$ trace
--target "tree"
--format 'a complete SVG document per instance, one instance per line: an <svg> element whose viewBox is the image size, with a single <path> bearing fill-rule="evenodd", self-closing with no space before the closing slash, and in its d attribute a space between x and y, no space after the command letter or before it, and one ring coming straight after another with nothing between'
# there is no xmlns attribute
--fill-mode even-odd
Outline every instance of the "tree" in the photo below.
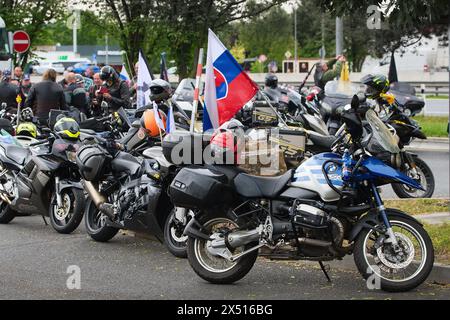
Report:
<svg viewBox="0 0 450 320"><path fill-rule="evenodd" d="M24 30L29 34L32 46L41 41L45 37L44 26L59 19L64 14L65 4L63 1L55 0L0 0L0 15L5 21L6 25L9 30ZM31 50L30 50L25 53L19 55L15 54L13 58L15 65L20 65L24 68L30 56Z"/></svg>

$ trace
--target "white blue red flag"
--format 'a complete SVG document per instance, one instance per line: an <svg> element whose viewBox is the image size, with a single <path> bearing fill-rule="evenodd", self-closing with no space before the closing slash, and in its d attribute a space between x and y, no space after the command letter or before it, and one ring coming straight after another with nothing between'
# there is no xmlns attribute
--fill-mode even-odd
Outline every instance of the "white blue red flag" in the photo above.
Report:
<svg viewBox="0 0 450 320"><path fill-rule="evenodd" d="M171 103L169 107L168 114L166 124L166 133L170 133L176 130L175 121L173 111L173 107Z"/></svg>
<svg viewBox="0 0 450 320"><path fill-rule="evenodd" d="M153 111L155 115L155 120L157 124L160 129L165 130L165 127L163 122L160 116L159 111L158 105L153 101Z"/></svg>
<svg viewBox="0 0 450 320"><path fill-rule="evenodd" d="M256 85L242 69L240 65L213 32L209 28L208 41L204 100L206 107L203 116L203 127L204 131L213 128L218 128L220 125L229 120L248 102L253 98L259 89Z"/></svg>
<svg viewBox="0 0 450 320"><path fill-rule="evenodd" d="M125 65L122 65L122 68L120 74L120 78L125 81L129 81L130 79L130 77L125 67Z"/></svg>

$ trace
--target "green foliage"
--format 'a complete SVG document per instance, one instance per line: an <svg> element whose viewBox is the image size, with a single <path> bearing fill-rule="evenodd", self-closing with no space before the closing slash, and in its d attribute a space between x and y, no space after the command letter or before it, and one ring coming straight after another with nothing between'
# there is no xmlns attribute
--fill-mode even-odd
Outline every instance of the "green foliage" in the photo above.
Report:
<svg viewBox="0 0 450 320"><path fill-rule="evenodd" d="M417 116L413 118L419 123L421 127L423 132L429 137L448 137L447 127L449 119L448 117L430 116Z"/></svg>
<svg viewBox="0 0 450 320"><path fill-rule="evenodd" d="M431 238L437 259L440 262L446 263L450 263L450 224L446 223L441 225L433 225L425 224L424 226Z"/></svg>

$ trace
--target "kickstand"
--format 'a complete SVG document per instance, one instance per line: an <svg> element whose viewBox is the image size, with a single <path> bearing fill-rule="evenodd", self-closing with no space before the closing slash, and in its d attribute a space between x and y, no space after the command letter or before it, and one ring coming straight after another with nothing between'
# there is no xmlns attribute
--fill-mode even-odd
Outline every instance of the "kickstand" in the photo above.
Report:
<svg viewBox="0 0 450 320"><path fill-rule="evenodd" d="M327 271L329 271L330 267L329 269L329 265L327 265L327 269L324 265L322 261L319 261L319 264L329 283L330 281L331 283L331 280L329 276Z"/></svg>
<svg viewBox="0 0 450 320"><path fill-rule="evenodd" d="M48 226L48 224L45 218L45 216L42 216L43 219L46 226Z"/></svg>

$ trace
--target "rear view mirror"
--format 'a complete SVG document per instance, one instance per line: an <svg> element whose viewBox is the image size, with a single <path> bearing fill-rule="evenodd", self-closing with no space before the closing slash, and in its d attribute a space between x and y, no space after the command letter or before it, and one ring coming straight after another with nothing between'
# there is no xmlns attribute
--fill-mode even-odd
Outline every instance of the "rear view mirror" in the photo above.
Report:
<svg viewBox="0 0 450 320"><path fill-rule="evenodd" d="M360 100L358 96L356 95L354 95L351 101L351 107L353 110L357 110L360 104Z"/></svg>
<svg viewBox="0 0 450 320"><path fill-rule="evenodd" d="M134 128L139 128L141 127L140 122L139 120L135 120L135 122L134 120L131 126Z"/></svg>

